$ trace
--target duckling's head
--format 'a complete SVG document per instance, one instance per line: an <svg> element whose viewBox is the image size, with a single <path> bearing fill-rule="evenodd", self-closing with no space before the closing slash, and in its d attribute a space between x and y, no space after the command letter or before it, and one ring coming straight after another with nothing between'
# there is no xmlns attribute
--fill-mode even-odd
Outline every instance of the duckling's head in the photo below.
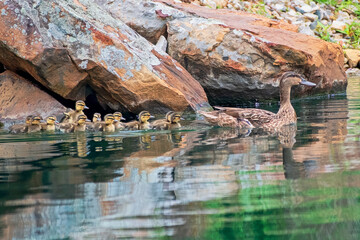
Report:
<svg viewBox="0 0 360 240"><path fill-rule="evenodd" d="M85 109L89 109L85 104L85 102L81 100L78 100L75 105L76 112L77 111L83 111Z"/></svg>
<svg viewBox="0 0 360 240"><path fill-rule="evenodd" d="M79 115L77 119L77 123L80 125L85 124L85 123L87 119L86 115L82 114L80 115Z"/></svg>
<svg viewBox="0 0 360 240"><path fill-rule="evenodd" d="M101 114L99 113L94 113L92 121L93 123L101 121Z"/></svg>
<svg viewBox="0 0 360 240"><path fill-rule="evenodd" d="M126 120L123 116L122 118L122 113L118 112L114 112L116 113L113 113L114 119L119 122L122 120Z"/></svg>
<svg viewBox="0 0 360 240"><path fill-rule="evenodd" d="M32 123L32 119L33 117L34 116L30 115L26 117L25 122L28 126L29 125Z"/></svg>
<svg viewBox="0 0 360 240"><path fill-rule="evenodd" d="M147 111L143 111L139 113L139 121L143 123L147 122L150 118L155 118Z"/></svg>
<svg viewBox="0 0 360 240"><path fill-rule="evenodd" d="M33 125L37 125L41 123L39 122L43 119L39 116L33 116L32 119L31 124Z"/></svg>
<svg viewBox="0 0 360 240"><path fill-rule="evenodd" d="M316 84L311 82L307 81L304 76L298 73L292 72L287 72L283 74L280 79L280 88L285 86L289 86L289 87L302 84L300 85L312 86L316 86Z"/></svg>
<svg viewBox="0 0 360 240"><path fill-rule="evenodd" d="M56 116L49 116L48 118L47 116L46 123L49 125L55 125L56 122L57 124L57 120Z"/></svg>
<svg viewBox="0 0 360 240"><path fill-rule="evenodd" d="M112 124L114 121L114 115L112 114L107 114L106 116L105 114L104 121L105 119L105 124L108 125Z"/></svg>
<svg viewBox="0 0 360 240"><path fill-rule="evenodd" d="M171 122L171 115L175 112L172 111L170 111L166 113L165 118L168 122Z"/></svg>
<svg viewBox="0 0 360 240"><path fill-rule="evenodd" d="M170 122L172 123L176 123L180 122L181 118L181 115L178 113L174 113L170 115Z"/></svg>

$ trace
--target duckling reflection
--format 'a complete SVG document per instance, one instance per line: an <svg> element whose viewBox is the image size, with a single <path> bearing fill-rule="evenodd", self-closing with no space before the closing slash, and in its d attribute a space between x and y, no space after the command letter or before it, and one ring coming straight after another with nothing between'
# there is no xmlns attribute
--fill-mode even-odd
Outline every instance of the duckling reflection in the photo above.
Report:
<svg viewBox="0 0 360 240"><path fill-rule="evenodd" d="M80 133L76 135L76 144L77 153L78 157L86 157L88 155L87 142L86 136L85 132L78 132Z"/></svg>

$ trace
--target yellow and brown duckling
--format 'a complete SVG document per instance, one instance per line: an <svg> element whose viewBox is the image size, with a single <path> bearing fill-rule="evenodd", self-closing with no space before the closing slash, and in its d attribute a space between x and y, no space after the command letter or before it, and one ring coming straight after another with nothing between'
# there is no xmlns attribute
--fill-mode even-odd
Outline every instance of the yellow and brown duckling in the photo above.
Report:
<svg viewBox="0 0 360 240"><path fill-rule="evenodd" d="M249 129L253 128L253 126L250 121L246 119L236 118L225 113L221 111L214 111L208 112L202 111L198 111L199 115L200 113L210 125L222 127L229 127L234 128Z"/></svg>
<svg viewBox="0 0 360 240"><path fill-rule="evenodd" d="M113 114L108 114L104 116L104 124L103 122L100 128L100 131L107 132L115 132L115 127L114 122L115 118L114 118Z"/></svg>
<svg viewBox="0 0 360 240"><path fill-rule="evenodd" d="M157 120L151 123L153 129L162 130L164 130L177 129L181 127L180 120L182 119L180 114L172 111L170 111L165 115L165 119L163 119Z"/></svg>
<svg viewBox="0 0 360 240"><path fill-rule="evenodd" d="M113 113L113 114L115 122L114 120L114 122L115 130L118 131L124 130L126 127L125 123L122 123L121 120L126 120L122 115L122 113L120 112L117 112Z"/></svg>
<svg viewBox="0 0 360 240"><path fill-rule="evenodd" d="M46 123L42 123L41 125L41 129L44 131L50 131L52 132L56 130L56 124L58 124L58 122L56 116L50 116L46 118Z"/></svg>
<svg viewBox="0 0 360 240"><path fill-rule="evenodd" d="M94 113L92 120L92 122L88 122L86 123L88 131L89 130L94 131L98 131L100 128L102 123L101 120L101 114L99 113Z"/></svg>
<svg viewBox="0 0 360 240"><path fill-rule="evenodd" d="M33 116L31 115L30 115L26 117L25 122L24 124L17 124L13 125L9 128L9 132L15 134L22 133L26 133L29 125L31 125L32 120Z"/></svg>
<svg viewBox="0 0 360 240"><path fill-rule="evenodd" d="M296 124L297 120L296 112L291 104L290 99L291 87L301 84L307 86L316 86L316 84L308 81L301 75L297 73L293 72L286 72L281 76L280 81L280 108L276 114L262 109L246 108L217 107L214 108L221 110L224 113L235 118L246 119L251 122L254 127L262 128L270 131L271 130L278 129L283 126L286 125Z"/></svg>
<svg viewBox="0 0 360 240"><path fill-rule="evenodd" d="M79 115L85 115L83 111L85 109L89 109L85 104L85 102L81 100L78 100L75 104L75 110L72 109L63 114L68 115L67 118L65 115L65 118L60 122L65 123L73 123L77 121Z"/></svg>
<svg viewBox="0 0 360 240"><path fill-rule="evenodd" d="M147 130L152 128L151 124L147 121L151 118L153 118L149 112L147 111L143 111L139 113L138 118L140 120L135 120L127 123L125 124L127 129L130 130Z"/></svg>
<svg viewBox="0 0 360 240"><path fill-rule="evenodd" d="M75 123L60 123L60 130L67 133L76 132L85 132L86 128L86 122L89 121L86 116L87 115L81 114L83 115L79 115Z"/></svg>
<svg viewBox="0 0 360 240"><path fill-rule="evenodd" d="M27 128L27 133L31 133L40 132L42 128L41 126L41 122L42 118L39 116L33 116L31 122L31 123Z"/></svg>

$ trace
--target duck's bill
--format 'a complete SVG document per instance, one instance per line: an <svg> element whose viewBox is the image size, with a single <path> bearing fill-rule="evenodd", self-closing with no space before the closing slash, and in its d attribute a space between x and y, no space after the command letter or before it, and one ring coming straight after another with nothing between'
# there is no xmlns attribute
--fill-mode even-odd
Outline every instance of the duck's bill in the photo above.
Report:
<svg viewBox="0 0 360 240"><path fill-rule="evenodd" d="M156 117L151 115L150 118L152 119Z"/></svg>
<svg viewBox="0 0 360 240"><path fill-rule="evenodd" d="M311 86L312 87L316 86L316 84L306 80L302 78L301 82L299 83L306 86Z"/></svg>
<svg viewBox="0 0 360 240"><path fill-rule="evenodd" d="M84 120L87 122L91 122L91 120L89 119Z"/></svg>
<svg viewBox="0 0 360 240"><path fill-rule="evenodd" d="M124 121L127 120L123 117L119 118Z"/></svg>
<svg viewBox="0 0 360 240"><path fill-rule="evenodd" d="M84 109L89 109L89 107L85 106L84 105Z"/></svg>

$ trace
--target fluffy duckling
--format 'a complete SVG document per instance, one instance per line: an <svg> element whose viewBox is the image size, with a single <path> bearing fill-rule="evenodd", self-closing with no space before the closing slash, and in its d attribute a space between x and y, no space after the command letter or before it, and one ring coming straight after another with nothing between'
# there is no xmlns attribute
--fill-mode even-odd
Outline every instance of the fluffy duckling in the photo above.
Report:
<svg viewBox="0 0 360 240"><path fill-rule="evenodd" d="M33 116L31 122L31 123L27 128L27 133L32 133L41 131L42 127L41 126L41 122L42 118L39 116Z"/></svg>
<svg viewBox="0 0 360 240"><path fill-rule="evenodd" d="M114 120L114 122L115 130L117 131L121 130L120 131L125 129L126 127L126 125L120 121L122 120L126 120L122 115L122 113L120 112L116 112L114 113L113 114L115 122Z"/></svg>
<svg viewBox="0 0 360 240"><path fill-rule="evenodd" d="M280 108L276 114L262 109L246 108L214 107L221 110L226 114L232 116L236 118L246 119L250 121L255 127L257 127L269 130L277 129L285 125L296 124L297 120L296 112L291 104L290 99L290 94L292 86L300 85L300 84L308 86L316 86L316 84L308 81L301 75L297 73L293 72L286 72L281 76L280 81Z"/></svg>
<svg viewBox="0 0 360 240"><path fill-rule="evenodd" d="M46 123L41 124L41 127L43 131L49 131L54 132L56 129L56 124L58 124L58 122L56 116L50 116L46 118Z"/></svg>
<svg viewBox="0 0 360 240"><path fill-rule="evenodd" d="M136 120L129 122L125 124L127 129L132 130L146 130L151 129L151 124L147 121L151 118L153 118L148 111L143 111L141 112L140 112L138 117L139 119L138 121Z"/></svg>
<svg viewBox="0 0 360 240"><path fill-rule="evenodd" d="M115 132L115 125L113 124L115 119L114 118L113 114L108 114L104 116L104 123L101 125L100 130L100 131L109 132Z"/></svg>
<svg viewBox="0 0 360 240"><path fill-rule="evenodd" d="M181 127L180 120L182 119L180 114L172 111L170 111L165 115L165 119L163 119L157 120L151 123L154 129L160 130L164 130L177 129Z"/></svg>
<svg viewBox="0 0 360 240"><path fill-rule="evenodd" d="M85 102L81 100L78 100L75 105L75 110L71 109L71 111L63 114L68 115L70 116L66 117L65 118L62 122L65 123L72 123L76 122L78 118L80 115L84 115L86 116L83 111L85 109L89 109L85 104Z"/></svg>
<svg viewBox="0 0 360 240"><path fill-rule="evenodd" d="M60 123L60 130L63 132L69 133L74 132L84 132L86 129L86 123L88 119L87 119L86 115L82 114L83 115L79 115L76 122L74 123Z"/></svg>
<svg viewBox="0 0 360 240"><path fill-rule="evenodd" d="M27 132L28 126L31 125L32 117L34 116L30 115L26 117L25 122L24 124L17 124L13 125L9 128L9 132L13 134L23 133Z"/></svg>
<svg viewBox="0 0 360 240"><path fill-rule="evenodd" d="M203 116L204 116L205 120L209 123L214 126L224 127L239 128L243 129L245 128L249 129L253 128L253 126L250 121L246 119L236 118L225 113L221 111L213 111L209 112L199 111L197 112Z"/></svg>
<svg viewBox="0 0 360 240"><path fill-rule="evenodd" d="M98 131L101 126L102 122L101 124L101 114L99 113L94 113L92 120L92 122L88 122L86 123L87 127L88 130L97 131Z"/></svg>

